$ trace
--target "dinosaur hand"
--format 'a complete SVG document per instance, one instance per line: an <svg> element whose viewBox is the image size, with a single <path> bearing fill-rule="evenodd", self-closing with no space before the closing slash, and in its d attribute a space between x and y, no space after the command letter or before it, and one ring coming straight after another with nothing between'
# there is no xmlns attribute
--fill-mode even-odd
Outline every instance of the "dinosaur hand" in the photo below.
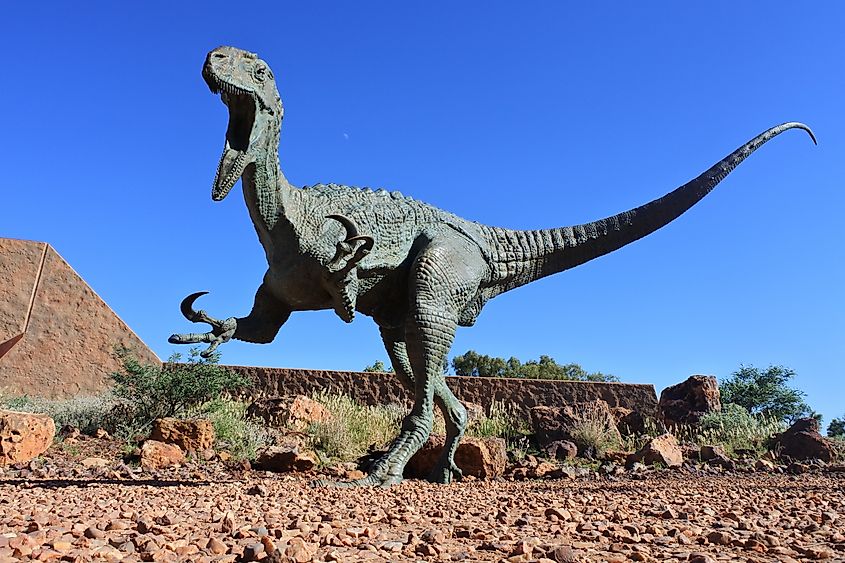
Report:
<svg viewBox="0 0 845 563"><path fill-rule="evenodd" d="M210 343L209 347L199 354L206 358L212 355L219 345L231 340L237 328L237 320L233 316L222 321L209 316L202 310L196 312L193 308L193 301L208 292L199 292L190 295L183 300L180 307L184 316L191 322L202 322L211 325L212 330L206 333L194 333L174 334L169 337L168 341L173 344Z"/></svg>

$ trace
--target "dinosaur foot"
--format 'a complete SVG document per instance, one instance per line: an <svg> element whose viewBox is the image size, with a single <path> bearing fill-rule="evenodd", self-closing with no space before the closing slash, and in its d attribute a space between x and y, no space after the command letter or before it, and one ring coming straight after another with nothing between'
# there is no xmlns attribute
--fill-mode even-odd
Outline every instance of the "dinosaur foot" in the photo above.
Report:
<svg viewBox="0 0 845 563"><path fill-rule="evenodd" d="M449 461L439 462L438 464L429 475L428 480L433 483L445 484L449 484L455 481L459 481L463 479L463 471L451 460Z"/></svg>
<svg viewBox="0 0 845 563"><path fill-rule="evenodd" d="M312 481L310 486L315 487L340 488L375 487L388 487L403 482L402 476L386 475L382 477L372 474L363 478L350 481L335 481L322 479Z"/></svg>

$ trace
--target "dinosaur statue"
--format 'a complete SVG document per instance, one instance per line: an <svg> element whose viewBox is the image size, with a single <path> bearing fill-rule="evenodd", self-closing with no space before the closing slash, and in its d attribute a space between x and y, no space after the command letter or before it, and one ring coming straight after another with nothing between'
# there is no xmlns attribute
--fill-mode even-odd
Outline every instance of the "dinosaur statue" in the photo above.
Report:
<svg viewBox="0 0 845 563"><path fill-rule="evenodd" d="M283 109L272 71L256 54L224 45L208 53L201 73L213 94L219 94L229 113L225 144L212 187L212 200L221 201L241 178L245 201L269 265L248 316L219 320L193 308L194 301L206 292L195 293L182 300L181 311L189 321L210 324L210 332L171 335L170 343L208 343L207 355L232 338L255 343L270 343L293 311L332 309L347 323L357 311L375 319L395 373L414 395L414 406L403 422L398 437L365 478L335 486L388 485L401 482L404 466L431 433L435 403L443 412L447 429L446 444L430 479L444 484L462 475L453 458L467 423L467 412L447 386L442 369L458 326L472 326L486 301L509 290L587 262L637 240L673 221L709 193L724 177L760 146L790 128L804 129L815 143L813 132L806 125L792 121L772 128L750 140L693 180L658 199L604 219L569 227L522 231L491 227L466 220L396 192L355 188L333 184L296 188L287 181L279 167L278 146Z"/></svg>

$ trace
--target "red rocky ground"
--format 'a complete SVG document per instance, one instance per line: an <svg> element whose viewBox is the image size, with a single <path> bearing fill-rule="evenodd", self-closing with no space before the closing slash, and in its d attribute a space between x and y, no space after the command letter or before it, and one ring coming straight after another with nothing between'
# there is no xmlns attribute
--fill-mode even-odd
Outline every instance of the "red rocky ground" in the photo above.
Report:
<svg viewBox="0 0 845 563"><path fill-rule="evenodd" d="M835 465L796 475L762 472L705 475L690 469L599 477L595 472L576 478L518 481L470 481L443 487L413 480L387 489L313 489L307 485L312 476L268 474L218 462L191 462L181 468L151 473L119 462L119 443L90 439L74 447L57 445L30 465L0 469L0 562L27 559L76 561L103 560L118 561L559 561L773 561L818 560L845 561L845 474ZM110 461L107 467L84 467L80 461L93 454Z"/></svg>

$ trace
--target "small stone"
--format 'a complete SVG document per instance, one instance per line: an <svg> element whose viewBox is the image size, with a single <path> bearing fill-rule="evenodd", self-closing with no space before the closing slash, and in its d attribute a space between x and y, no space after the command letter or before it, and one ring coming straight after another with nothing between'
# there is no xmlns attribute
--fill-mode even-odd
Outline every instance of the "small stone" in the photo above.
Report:
<svg viewBox="0 0 845 563"><path fill-rule="evenodd" d="M247 490L247 494L265 497L269 495L269 491L266 486L257 483L253 485Z"/></svg>
<svg viewBox="0 0 845 563"><path fill-rule="evenodd" d="M105 537L105 533L97 528L92 526L89 527L84 530L84 536L91 539L101 539Z"/></svg>
<svg viewBox="0 0 845 563"><path fill-rule="evenodd" d="M227 546L221 541L215 537L211 537L208 542L207 548L212 554L218 555L225 554L228 550Z"/></svg>
<svg viewBox="0 0 845 563"><path fill-rule="evenodd" d="M726 546L732 544L733 538L729 533L722 531L711 531L706 537L709 542L718 545Z"/></svg>
<svg viewBox="0 0 845 563"><path fill-rule="evenodd" d="M243 555L243 560L248 561L254 561L258 559L260 555L265 552L264 545L261 543L255 543L249 545L244 548Z"/></svg>

